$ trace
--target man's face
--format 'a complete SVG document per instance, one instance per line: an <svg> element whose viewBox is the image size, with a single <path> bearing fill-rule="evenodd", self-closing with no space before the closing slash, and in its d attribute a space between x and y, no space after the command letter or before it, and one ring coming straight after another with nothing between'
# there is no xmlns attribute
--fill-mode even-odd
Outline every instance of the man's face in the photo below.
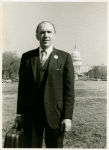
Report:
<svg viewBox="0 0 109 150"><path fill-rule="evenodd" d="M55 35L56 37L55 32L53 26L49 23L43 23L39 26L38 33L36 35L38 40L39 40L41 48L44 49L45 47L45 49L51 46L52 45L54 40L55 40Z"/></svg>

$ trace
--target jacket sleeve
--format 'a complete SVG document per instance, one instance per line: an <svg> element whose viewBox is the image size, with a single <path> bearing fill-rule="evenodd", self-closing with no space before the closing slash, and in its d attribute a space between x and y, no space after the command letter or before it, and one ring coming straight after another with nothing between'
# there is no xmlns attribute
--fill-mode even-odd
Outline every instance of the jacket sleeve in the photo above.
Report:
<svg viewBox="0 0 109 150"><path fill-rule="evenodd" d="M25 78L26 80L25 75L26 65L24 55L24 53L21 58L21 61L19 71L19 79L18 92L17 107L17 114L22 114L22 112L24 108L23 103L23 99L25 92Z"/></svg>
<svg viewBox="0 0 109 150"><path fill-rule="evenodd" d="M74 106L74 99L75 101L74 94L74 69L71 56L72 55L68 54L65 64L64 69L64 75L63 80L64 86L63 84L64 89L63 93L64 93L63 97L64 103L64 110L63 115L64 113L63 119L72 119L73 112Z"/></svg>

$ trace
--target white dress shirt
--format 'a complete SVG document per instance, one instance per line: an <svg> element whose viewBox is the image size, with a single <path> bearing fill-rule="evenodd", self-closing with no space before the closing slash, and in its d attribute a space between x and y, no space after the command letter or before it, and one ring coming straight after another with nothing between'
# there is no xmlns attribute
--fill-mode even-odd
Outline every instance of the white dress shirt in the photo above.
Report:
<svg viewBox="0 0 109 150"><path fill-rule="evenodd" d="M46 57L46 61L53 50L53 46L51 46L45 50L47 52ZM43 50L40 46L39 48L39 53L40 59L41 61L41 55L42 57L41 51L43 51Z"/></svg>

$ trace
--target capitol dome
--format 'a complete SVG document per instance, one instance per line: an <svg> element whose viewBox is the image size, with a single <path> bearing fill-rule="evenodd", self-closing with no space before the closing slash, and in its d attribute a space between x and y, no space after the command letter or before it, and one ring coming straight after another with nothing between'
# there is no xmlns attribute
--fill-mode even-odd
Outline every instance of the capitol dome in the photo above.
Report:
<svg viewBox="0 0 109 150"><path fill-rule="evenodd" d="M75 66L81 66L82 64L81 56L79 52L77 51L76 44L73 52L72 54L71 54L74 67Z"/></svg>

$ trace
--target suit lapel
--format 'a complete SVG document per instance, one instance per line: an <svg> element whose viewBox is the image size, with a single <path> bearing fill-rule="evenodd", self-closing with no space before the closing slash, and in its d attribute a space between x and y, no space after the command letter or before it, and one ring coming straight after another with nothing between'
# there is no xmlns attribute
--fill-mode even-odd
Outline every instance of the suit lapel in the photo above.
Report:
<svg viewBox="0 0 109 150"><path fill-rule="evenodd" d="M49 64L48 70L48 74L52 71L53 67L56 62L58 58L58 56L56 52L57 52L55 48L53 48L53 52L52 52Z"/></svg>
<svg viewBox="0 0 109 150"><path fill-rule="evenodd" d="M40 62L39 53L39 49L40 48L36 49L35 54L32 58L29 59L31 59L31 63L34 77L34 81L36 81L36 71L40 70L41 65ZM53 52L52 52L49 64L48 69L48 75L52 70L54 65L58 59L58 57L57 52L55 48L53 48Z"/></svg>
<svg viewBox="0 0 109 150"><path fill-rule="evenodd" d="M31 63L34 77L35 82L36 80L36 72L38 68L39 70L40 63L39 52L39 48L34 52L36 52L34 56L31 58L29 59L31 59Z"/></svg>

